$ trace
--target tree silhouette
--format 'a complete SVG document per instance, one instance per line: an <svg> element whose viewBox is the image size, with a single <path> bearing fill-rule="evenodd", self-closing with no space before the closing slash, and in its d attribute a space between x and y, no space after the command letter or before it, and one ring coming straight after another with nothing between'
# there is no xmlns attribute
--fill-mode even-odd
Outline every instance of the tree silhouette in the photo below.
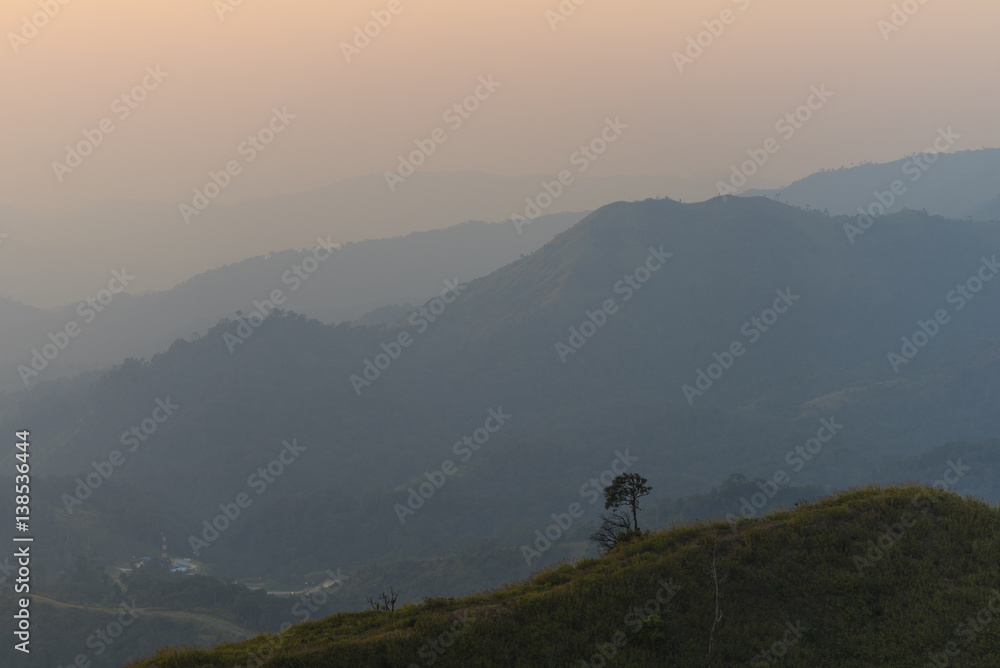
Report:
<svg viewBox="0 0 1000 668"><path fill-rule="evenodd" d="M399 593L392 588L390 588L390 595L382 592L377 600L369 597L367 600L373 610L381 612L390 612L395 610L395 606L398 599Z"/></svg>
<svg viewBox="0 0 1000 668"><path fill-rule="evenodd" d="M652 488L648 484L648 479L634 473L627 473L616 476L610 485L604 488L605 500L605 509L618 511L623 507L631 511L632 521L631 529L635 532L639 530L637 515L640 509L639 500L650 493Z"/></svg>
<svg viewBox="0 0 1000 668"><path fill-rule="evenodd" d="M634 473L626 473L615 477L610 484L604 488L605 502L605 509L613 512L601 514L601 525L589 538L595 542L606 552L624 538L628 538L640 534L637 518L640 509L639 500L650 493L651 489L646 478Z"/></svg>

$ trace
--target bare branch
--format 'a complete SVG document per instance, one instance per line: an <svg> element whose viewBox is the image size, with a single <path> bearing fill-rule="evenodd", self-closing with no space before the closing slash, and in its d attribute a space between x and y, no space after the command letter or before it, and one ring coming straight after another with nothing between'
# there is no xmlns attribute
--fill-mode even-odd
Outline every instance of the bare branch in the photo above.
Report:
<svg viewBox="0 0 1000 668"><path fill-rule="evenodd" d="M728 576L726 575L719 577L717 569L717 539L713 546L713 556L711 564L706 572L713 580L715 591L715 612L713 618L713 623L710 630L706 668L711 668L714 639L714 634L719 623L723 619L723 614L720 607L720 585L725 582Z"/></svg>
<svg viewBox="0 0 1000 668"><path fill-rule="evenodd" d="M601 515L601 524L597 530L590 536L590 540L597 543L604 552L610 551L616 545L620 535L631 530L632 525L627 515L620 512L614 512Z"/></svg>
<svg viewBox="0 0 1000 668"><path fill-rule="evenodd" d="M385 612L390 612L395 610L395 606L398 599L399 594L394 588L390 588L390 595L382 592L377 601L369 597L368 596L367 601L374 611Z"/></svg>

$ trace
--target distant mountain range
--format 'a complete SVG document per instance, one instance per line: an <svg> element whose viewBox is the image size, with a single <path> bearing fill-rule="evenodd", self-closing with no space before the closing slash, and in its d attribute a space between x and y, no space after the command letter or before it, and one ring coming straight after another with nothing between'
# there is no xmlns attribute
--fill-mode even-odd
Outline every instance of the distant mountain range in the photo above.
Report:
<svg viewBox="0 0 1000 668"><path fill-rule="evenodd" d="M542 186L558 179L550 175L505 176L480 173L443 173L419 172L391 193L382 174L352 178L318 189L266 197L230 204L207 200L203 211L185 221L180 212L180 202L117 201L58 215L35 216L0 205L0 232L9 235L0 246L0 294L33 305L50 308L85 299L106 283L112 270L126 266L136 278L129 292L164 291L193 276L223 265L288 248L311 248L318 237L342 243L385 238L448 227L470 220L507 221L515 214L524 216L530 199L541 203L537 213L548 214L593 210L611 201L639 199L670 194L671 180L658 176L579 178L553 199ZM183 199L189 203L193 196L188 192Z"/></svg>
<svg viewBox="0 0 1000 668"><path fill-rule="evenodd" d="M207 522L242 493L267 492L200 555L217 570L239 576L271 571L309 572L396 558L428 558L490 541L515 547L526 543L562 509L586 496L579 490L617 461L629 460L663 494L675 496L709 489L733 473L839 487L863 481L889 458L954 441L984 441L1000 433L1000 416L994 407L1000 368L1000 282L991 282L1000 226L908 212L884 216L851 245L843 233L849 218L834 218L761 198L719 198L698 204L653 200L606 205L535 252L467 285L452 285L392 326L328 325L290 313L274 314L258 326L226 319L196 341L180 340L148 362L132 361L101 377L42 383L31 392L0 396L0 425L9 430L33 428L36 466L48 473L75 476L95 471L117 449L127 460L114 470L114 483L134 487L170 523L172 544L195 546ZM288 463L271 483L256 473L281 456ZM135 428L146 435L133 452Z"/></svg>
<svg viewBox="0 0 1000 668"><path fill-rule="evenodd" d="M419 304L443 289L445 280L471 281L532 252L586 215L571 213L541 216L518 232L512 223L469 222L443 229L384 239L345 244L328 252L318 244L331 242L321 237L311 242L322 261L315 259L312 250L271 253L207 271L166 291L135 296L126 293L101 295L108 304L82 302L47 311L0 297L0 391L23 389L25 376L29 382L109 367L131 357L148 357L167 348L176 339L204 333L222 317L236 317L237 310L248 315L280 289L283 307L329 323L363 319L368 325L391 320L409 304ZM52 358L38 376L18 372L18 367L31 368L32 351L55 353L49 334L59 339L71 321L81 327L78 335ZM120 265L114 271L139 273L134 267Z"/></svg>
<svg viewBox="0 0 1000 668"><path fill-rule="evenodd" d="M821 171L799 180L784 188L771 190L748 190L744 196L766 196L796 206L828 211L832 215L860 216L862 211L872 216L894 213L905 209L922 210L949 218L988 221L1000 220L1000 149L984 149L935 155L917 154L889 163L861 165Z"/></svg>

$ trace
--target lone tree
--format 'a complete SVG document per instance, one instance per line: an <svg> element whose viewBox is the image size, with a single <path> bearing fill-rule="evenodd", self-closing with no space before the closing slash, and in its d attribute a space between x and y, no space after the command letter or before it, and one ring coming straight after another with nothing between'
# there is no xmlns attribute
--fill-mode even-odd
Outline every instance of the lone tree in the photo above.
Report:
<svg viewBox="0 0 1000 668"><path fill-rule="evenodd" d="M612 509L616 512L623 507L631 511L632 519L631 530L639 531L637 516L639 509L639 500L650 493L652 488L647 485L648 479L634 473L625 473L614 478L611 484L604 489L605 499L605 509Z"/></svg>
<svg viewBox="0 0 1000 668"><path fill-rule="evenodd" d="M646 478L634 473L620 474L612 480L611 484L604 488L605 502L605 509L612 512L601 515L601 526L589 537L607 552L619 542L640 534L637 516L640 509L639 500L650 493L651 489Z"/></svg>

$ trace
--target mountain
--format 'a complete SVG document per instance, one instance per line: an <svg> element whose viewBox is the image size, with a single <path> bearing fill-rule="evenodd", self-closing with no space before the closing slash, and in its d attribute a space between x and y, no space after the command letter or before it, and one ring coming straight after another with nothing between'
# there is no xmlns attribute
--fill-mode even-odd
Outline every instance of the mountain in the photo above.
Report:
<svg viewBox="0 0 1000 668"><path fill-rule="evenodd" d="M119 201L89 206L80 210L46 215L30 215L0 209L0 231L9 235L0 248L0 294L40 307L53 308L87 298L108 282L110 271L126 265L136 277L129 291L136 293L167 290L186 279L216 267L287 248L312 248L318 236L340 244L439 229L470 220L509 221L514 213L526 217L527 200L551 201L537 213L546 214L593 210L609 201L657 196L666 193L672 182L660 176L578 178L552 201L543 186L558 179L550 175L503 176L480 173L417 173L392 192L381 174L352 178L318 189L231 202L223 195L217 200L204 200L199 214L183 218L178 207L195 199L194 190L180 191L176 202ZM25 275L37 275L39 266L45 266L44 280L24 281Z"/></svg>
<svg viewBox="0 0 1000 668"><path fill-rule="evenodd" d="M981 220L995 220L1000 219L1000 195L985 204L971 214L974 219Z"/></svg>
<svg viewBox="0 0 1000 668"><path fill-rule="evenodd" d="M148 362L130 361L99 378L42 383L30 392L0 396L0 423L9 431L32 428L38 471L70 477L61 491L70 502L52 512L57 526L93 506L81 486L89 473L111 470L114 482L135 487L170 526L169 543L233 577L320 572L403 559L428 559L489 544L521 547L571 503L583 502L585 524L597 517L595 478L626 463L647 475L657 492L672 497L709 490L735 472L769 480L783 473L793 485L847 486L861 482L888 457L917 453L951 441L984 441L1000 434L1000 418L991 407L999 374L997 284L983 283L969 299L948 299L987 266L1000 242L1000 225L941 219L910 211L885 217L850 244L841 220L759 198L720 198L696 205L654 200L605 206L530 255L467 285L455 286L393 326L326 325L293 313L275 313L256 329L227 319L196 341L180 340ZM218 538L208 526L243 493L252 501ZM151 523L131 534L134 540L162 531ZM518 565L527 572L558 552ZM894 371L888 353L907 360ZM902 337L922 343L911 354ZM944 324L929 323L943 309Z"/></svg>
<svg viewBox="0 0 1000 668"><path fill-rule="evenodd" d="M799 180L784 188L771 190L748 190L744 195L774 198L795 206L825 210L834 215L860 216L859 208L873 216L897 212L903 209L925 210L931 214L950 218L989 221L1000 220L1000 149L982 149L935 155L926 153L913 155L888 163L876 164L872 163L821 171Z"/></svg>
<svg viewBox="0 0 1000 668"><path fill-rule="evenodd" d="M363 318L370 324L388 321L397 311L379 311L395 304L421 303L442 290L445 280L471 280L489 273L534 250L580 220L585 214L544 215L517 231L511 223L466 222L452 227L391 238L349 243L327 252L315 239L308 250L289 250L247 259L197 275L167 291L134 296L127 293L109 295L106 305L83 302L52 310L42 310L0 297L0 390L14 390L43 379L110 367L130 357L148 357L167 348L175 339L203 334L224 315L249 314L280 289L283 307L330 323ZM38 377L29 372L23 378L18 366L29 367L34 350L41 351L73 321L80 327L80 333L52 358ZM116 269L127 281L129 272L140 273L135 267L128 265Z"/></svg>
<svg viewBox="0 0 1000 668"><path fill-rule="evenodd" d="M1000 646L1000 633L993 627L1000 600L995 574L1000 544L1000 512L995 508L929 487L864 488L735 526L714 522L658 532L616 547L604 558L583 560L534 575L530 580L461 599L436 597L393 611L340 614L213 650L166 650L134 667L223 668L265 660L274 665L306 667L367 666L592 666L596 665L663 666L807 665L816 667L946 665L954 658L964 666L993 666Z"/></svg>

